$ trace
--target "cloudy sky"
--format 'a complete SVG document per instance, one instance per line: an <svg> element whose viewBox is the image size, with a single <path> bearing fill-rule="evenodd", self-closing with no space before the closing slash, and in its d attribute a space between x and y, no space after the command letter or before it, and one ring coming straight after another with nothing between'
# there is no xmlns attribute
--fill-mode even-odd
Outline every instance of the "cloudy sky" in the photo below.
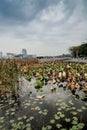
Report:
<svg viewBox="0 0 87 130"><path fill-rule="evenodd" d="M9 52L20 53L22 48L26 48L29 54L44 55L59 55L64 53L68 53L68 48L71 46L78 45L85 41L87 41L87 0L0 0L0 51L7 52Z"/></svg>

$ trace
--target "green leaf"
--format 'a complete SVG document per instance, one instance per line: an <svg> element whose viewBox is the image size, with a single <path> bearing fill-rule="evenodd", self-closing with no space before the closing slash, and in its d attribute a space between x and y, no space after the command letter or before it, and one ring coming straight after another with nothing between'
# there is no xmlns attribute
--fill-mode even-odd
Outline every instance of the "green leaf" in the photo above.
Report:
<svg viewBox="0 0 87 130"><path fill-rule="evenodd" d="M49 123L54 124L55 122L55 120L53 119L49 121L51 122Z"/></svg>
<svg viewBox="0 0 87 130"><path fill-rule="evenodd" d="M56 124L56 126L59 130L62 126L61 124Z"/></svg>
<svg viewBox="0 0 87 130"><path fill-rule="evenodd" d="M66 123L67 122L70 122L70 118L65 118Z"/></svg>
<svg viewBox="0 0 87 130"><path fill-rule="evenodd" d="M44 127L42 127L42 130L46 130L46 128Z"/></svg>
<svg viewBox="0 0 87 130"><path fill-rule="evenodd" d="M78 129L83 129L85 125L84 123L80 123L76 126L78 126Z"/></svg>
<svg viewBox="0 0 87 130"><path fill-rule="evenodd" d="M47 128L47 130L51 130L52 128L53 127L49 125L45 128Z"/></svg>

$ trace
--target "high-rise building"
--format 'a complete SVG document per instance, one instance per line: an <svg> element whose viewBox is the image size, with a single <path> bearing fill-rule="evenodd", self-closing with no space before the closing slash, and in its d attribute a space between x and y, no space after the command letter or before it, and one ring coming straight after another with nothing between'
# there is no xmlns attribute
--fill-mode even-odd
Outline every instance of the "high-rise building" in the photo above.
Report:
<svg viewBox="0 0 87 130"><path fill-rule="evenodd" d="M26 49L22 49L22 53L23 55L27 55L27 50Z"/></svg>

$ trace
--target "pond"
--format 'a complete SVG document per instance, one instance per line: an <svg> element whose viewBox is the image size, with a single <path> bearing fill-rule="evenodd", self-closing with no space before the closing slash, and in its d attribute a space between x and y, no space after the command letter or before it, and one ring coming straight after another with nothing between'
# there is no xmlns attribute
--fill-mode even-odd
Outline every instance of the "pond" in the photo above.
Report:
<svg viewBox="0 0 87 130"><path fill-rule="evenodd" d="M86 130L87 128L87 102L81 100L80 96L74 95L73 95L69 89L63 87L59 87L58 84L50 84L44 85L41 89L37 91L34 86L35 80L36 79L32 79L31 82L29 82L24 78L22 77L20 80L18 94L19 92L19 96L15 97L17 96L12 97L8 95L5 97L0 99L0 130Z"/></svg>

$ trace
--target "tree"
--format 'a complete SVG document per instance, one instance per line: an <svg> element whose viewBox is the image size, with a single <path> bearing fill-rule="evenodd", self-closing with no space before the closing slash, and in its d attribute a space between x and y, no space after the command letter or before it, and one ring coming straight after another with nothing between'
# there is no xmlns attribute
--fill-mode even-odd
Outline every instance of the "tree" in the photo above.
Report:
<svg viewBox="0 0 87 130"><path fill-rule="evenodd" d="M74 46L69 48L70 51L73 57L77 58L78 57L87 57L87 43L83 43L85 44L81 44L80 46Z"/></svg>
<svg viewBox="0 0 87 130"><path fill-rule="evenodd" d="M80 46L79 52L79 55L83 57L87 57L87 43L83 44Z"/></svg>
<svg viewBox="0 0 87 130"><path fill-rule="evenodd" d="M73 57L75 57L75 58L79 56L79 50L80 46L72 46L74 47L70 47L69 49Z"/></svg>

